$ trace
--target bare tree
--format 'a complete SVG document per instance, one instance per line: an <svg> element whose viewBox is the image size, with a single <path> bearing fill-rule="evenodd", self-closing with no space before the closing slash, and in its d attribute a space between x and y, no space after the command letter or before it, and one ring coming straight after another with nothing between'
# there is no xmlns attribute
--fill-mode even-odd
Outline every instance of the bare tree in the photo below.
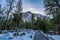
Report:
<svg viewBox="0 0 60 40"><path fill-rule="evenodd" d="M18 15L19 17L20 15L19 19L22 20L22 0L18 0L16 7L17 8L16 12Z"/></svg>
<svg viewBox="0 0 60 40"><path fill-rule="evenodd" d="M5 9L1 7L3 6L0 4L0 17L2 21L6 18L4 17L1 16L5 14L4 13Z"/></svg>
<svg viewBox="0 0 60 40"><path fill-rule="evenodd" d="M16 0L6 0L7 4L7 8L8 7L6 11L7 17L8 20L9 15L11 12L14 6L14 1Z"/></svg>

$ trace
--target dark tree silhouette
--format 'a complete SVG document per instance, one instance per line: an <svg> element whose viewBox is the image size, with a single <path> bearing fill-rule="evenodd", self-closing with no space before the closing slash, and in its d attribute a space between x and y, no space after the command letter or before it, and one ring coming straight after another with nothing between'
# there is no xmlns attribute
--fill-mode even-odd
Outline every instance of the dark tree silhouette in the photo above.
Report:
<svg viewBox="0 0 60 40"><path fill-rule="evenodd" d="M19 0L18 1L16 5L16 9L14 15L13 13L14 18L13 19L16 24L16 30L19 26L19 24L22 20L22 2L23 1Z"/></svg>
<svg viewBox="0 0 60 40"><path fill-rule="evenodd" d="M58 30L58 26L60 23L60 0L44 0L44 5L46 9L45 10L46 13L50 15L53 15L53 18L54 24Z"/></svg>

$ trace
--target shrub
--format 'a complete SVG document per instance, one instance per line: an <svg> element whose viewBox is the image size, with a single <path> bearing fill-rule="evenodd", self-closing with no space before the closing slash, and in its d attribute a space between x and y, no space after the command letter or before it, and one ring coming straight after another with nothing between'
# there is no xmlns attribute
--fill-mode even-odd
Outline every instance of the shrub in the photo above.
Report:
<svg viewBox="0 0 60 40"><path fill-rule="evenodd" d="M14 36L18 36L20 35L16 32L15 34L14 32Z"/></svg>
<svg viewBox="0 0 60 40"><path fill-rule="evenodd" d="M25 35L24 31L22 34L19 35L21 36Z"/></svg>
<svg viewBox="0 0 60 40"><path fill-rule="evenodd" d="M32 38L32 35L29 37Z"/></svg>

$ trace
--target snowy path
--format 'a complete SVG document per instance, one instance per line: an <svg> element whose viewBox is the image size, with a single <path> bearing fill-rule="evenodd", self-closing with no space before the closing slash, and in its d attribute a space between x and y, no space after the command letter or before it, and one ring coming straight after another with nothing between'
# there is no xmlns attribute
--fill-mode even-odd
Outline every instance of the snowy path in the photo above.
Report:
<svg viewBox="0 0 60 40"><path fill-rule="evenodd" d="M48 37L44 36L41 32L35 31L36 32L35 35L34 40L48 40Z"/></svg>

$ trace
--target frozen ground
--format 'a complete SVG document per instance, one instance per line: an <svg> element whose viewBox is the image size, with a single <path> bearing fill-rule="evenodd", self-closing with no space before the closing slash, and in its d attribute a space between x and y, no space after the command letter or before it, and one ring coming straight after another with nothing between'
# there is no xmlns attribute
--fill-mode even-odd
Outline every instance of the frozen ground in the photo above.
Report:
<svg viewBox="0 0 60 40"><path fill-rule="evenodd" d="M58 35L48 35L48 36L44 33L42 31L34 30L21 30L16 32L14 31L2 31L2 35L0 31L0 40L49 40L47 39L54 40L60 40L60 36Z"/></svg>
<svg viewBox="0 0 60 40"><path fill-rule="evenodd" d="M0 35L0 40L33 40L34 38L34 31L32 31L26 32L28 31L22 32L23 31L19 32L9 32L1 34ZM18 33L18 34L14 36L14 33Z"/></svg>
<svg viewBox="0 0 60 40"><path fill-rule="evenodd" d="M60 40L60 35L50 35L48 36L53 38L53 40Z"/></svg>

